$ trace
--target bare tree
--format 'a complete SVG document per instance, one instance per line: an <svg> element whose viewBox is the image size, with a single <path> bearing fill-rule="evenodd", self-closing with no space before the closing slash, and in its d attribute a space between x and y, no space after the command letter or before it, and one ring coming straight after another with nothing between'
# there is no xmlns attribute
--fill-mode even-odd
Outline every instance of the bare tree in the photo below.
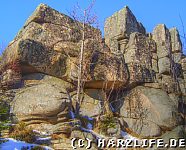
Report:
<svg viewBox="0 0 186 150"><path fill-rule="evenodd" d="M85 70L86 68L84 67L86 63L85 62L84 58L85 46L85 42L87 38L92 36L96 36L95 33L91 33L91 30L93 30L92 26L94 26L98 24L97 17L96 15L92 13L92 9L95 3L95 0L93 0L89 5L87 8L83 9L77 4L74 8L74 10L70 12L70 16L74 19L77 30L78 31L80 31L81 35L81 44L80 48L78 66L77 64L78 70L77 88L76 104L75 109L77 114L79 113L80 105L82 102L82 95L84 87L84 81L83 76L84 78ZM97 37L93 37L95 38Z"/></svg>
<svg viewBox="0 0 186 150"><path fill-rule="evenodd" d="M182 44L183 42L183 49L185 52L186 54L186 35L185 28L181 15L179 15L180 21L181 21L182 31L182 35L181 37L183 40Z"/></svg>

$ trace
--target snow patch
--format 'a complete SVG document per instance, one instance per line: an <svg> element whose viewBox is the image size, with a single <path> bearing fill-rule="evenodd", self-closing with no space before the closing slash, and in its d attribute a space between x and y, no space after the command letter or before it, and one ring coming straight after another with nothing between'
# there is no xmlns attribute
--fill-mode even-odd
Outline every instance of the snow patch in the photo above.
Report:
<svg viewBox="0 0 186 150"><path fill-rule="evenodd" d="M51 134L44 132L42 132L37 130L33 130L34 133L44 136L49 136Z"/></svg>
<svg viewBox="0 0 186 150"><path fill-rule="evenodd" d="M6 140L8 141L1 144L0 145L0 149L5 150L21 150L21 148L26 147L28 147L28 150L32 150L30 149L36 146L40 146L36 144L30 144L22 141L18 141L14 139L10 138L6 138L8 139L3 139L1 140ZM46 150L53 150L52 148L45 146L41 146Z"/></svg>

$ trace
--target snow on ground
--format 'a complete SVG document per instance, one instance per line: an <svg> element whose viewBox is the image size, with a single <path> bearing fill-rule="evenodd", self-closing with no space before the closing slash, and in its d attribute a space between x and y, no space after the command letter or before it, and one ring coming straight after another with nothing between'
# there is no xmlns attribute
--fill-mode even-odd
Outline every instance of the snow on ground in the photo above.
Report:
<svg viewBox="0 0 186 150"><path fill-rule="evenodd" d="M22 141L18 141L14 139L8 138L4 140L9 140L7 142L0 144L0 150L21 150L22 147L28 147L29 149L27 150L29 150L33 147L38 146L40 145L34 144L30 144ZM45 146L42 147L46 149L44 150L54 150L52 148Z"/></svg>
<svg viewBox="0 0 186 150"><path fill-rule="evenodd" d="M49 136L51 134L44 132L42 132L37 130L33 130L33 132L42 136Z"/></svg>
<svg viewBox="0 0 186 150"><path fill-rule="evenodd" d="M51 137L42 137L44 138L39 137L40 138L36 138L38 139L36 140L45 141L51 140Z"/></svg>

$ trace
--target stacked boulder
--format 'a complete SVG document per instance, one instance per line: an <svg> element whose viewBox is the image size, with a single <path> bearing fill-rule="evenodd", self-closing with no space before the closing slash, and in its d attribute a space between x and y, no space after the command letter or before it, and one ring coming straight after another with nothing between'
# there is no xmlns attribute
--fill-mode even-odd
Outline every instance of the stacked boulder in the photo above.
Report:
<svg viewBox="0 0 186 150"><path fill-rule="evenodd" d="M103 107L102 105L105 100L105 95L109 95L110 106L115 113L118 113L118 118L124 128L129 128L138 135L144 137L162 137L164 133L168 134L173 131L184 132L180 126L184 125L186 112L185 108L186 104L186 57L182 51L182 46L179 34L176 28L169 29L164 25L159 25L154 29L153 33L147 33L142 23L139 23L129 8L125 7L108 18L105 23L105 36L103 41L99 30L87 25L86 28L84 54L84 60L83 65L84 73L82 78L84 83L84 99L80 108L80 115L95 118L99 116L102 112ZM1 64L2 68L15 60L19 60L20 71L22 78L20 81L20 85L11 103L12 111L14 115L14 120L24 122L36 129L54 134L70 137L72 130L69 125L73 118L72 107L76 101L79 53L82 37L82 32L77 28L77 24L82 25L66 15L62 14L46 5L41 4L26 22L23 27L15 38L8 46L3 54ZM1 76L2 82L7 82L11 77L7 78L7 70L3 69Z"/></svg>
<svg viewBox="0 0 186 150"><path fill-rule="evenodd" d="M107 19L105 25L105 41L113 53L117 53L123 56L129 72L129 88L132 84L132 89L126 90L125 94L120 94L124 96L121 101L123 104L119 110L121 115L124 117L124 122L130 128L140 135L147 136L160 136L164 130L171 130L180 124L179 112L180 113L185 116L185 101L186 79L184 76L184 64L185 56L182 51L182 46L179 34L176 28L169 29L163 24L157 25L152 33L147 33L141 23L139 23L127 6L125 8L117 12ZM115 104L116 108L119 107Z"/></svg>

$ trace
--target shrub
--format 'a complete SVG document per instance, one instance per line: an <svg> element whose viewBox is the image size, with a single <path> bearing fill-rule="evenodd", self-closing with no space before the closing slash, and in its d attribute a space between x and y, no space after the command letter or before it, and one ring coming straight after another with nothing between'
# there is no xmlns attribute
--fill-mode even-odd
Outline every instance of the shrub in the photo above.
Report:
<svg viewBox="0 0 186 150"><path fill-rule="evenodd" d="M27 127L25 123L21 122L20 123L16 125L16 126L12 128L12 132L10 133L10 137L15 139L17 140L24 141L28 143L34 143L36 140L36 136L32 129Z"/></svg>
<svg viewBox="0 0 186 150"><path fill-rule="evenodd" d="M9 107L6 103L2 102L0 102L0 134L2 131L3 130L9 129L8 122L9 124Z"/></svg>
<svg viewBox="0 0 186 150"><path fill-rule="evenodd" d="M98 127L101 132L106 133L108 132L106 131L110 128L115 128L116 126L116 121L113 115L109 114L105 116L104 117L100 122Z"/></svg>
<svg viewBox="0 0 186 150"><path fill-rule="evenodd" d="M9 128L9 126L8 125L9 121L0 121L0 133L4 130L10 129Z"/></svg>

